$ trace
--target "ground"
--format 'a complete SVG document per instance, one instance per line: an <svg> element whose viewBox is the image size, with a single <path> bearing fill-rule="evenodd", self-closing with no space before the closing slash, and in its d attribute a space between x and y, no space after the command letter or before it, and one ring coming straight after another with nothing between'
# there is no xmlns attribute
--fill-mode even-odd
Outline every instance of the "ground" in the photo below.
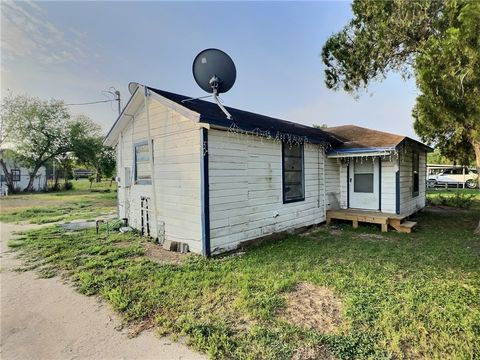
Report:
<svg viewBox="0 0 480 360"><path fill-rule="evenodd" d="M9 243L23 257L23 270L35 269L40 276L67 279L80 293L105 299L131 328L156 330L158 334L186 337L189 346L208 354L211 358L264 359L345 359L390 358L401 359L424 358L477 358L480 354L480 238L473 233L480 216L480 193L473 191L472 208L459 210L445 206L428 208L417 215L418 229L411 234L383 233L375 226L362 226L353 230L350 225L338 223L332 227L322 226L303 236L288 236L281 240L264 244L248 250L243 254L226 256L208 260L195 256L159 261L163 253L152 251L152 244L134 234L96 234L93 229L70 233L56 226L32 231L24 238ZM311 319L307 312L314 314L323 313L326 318ZM429 193L429 198L436 198L442 191ZM306 313L305 324L300 320Z"/></svg>

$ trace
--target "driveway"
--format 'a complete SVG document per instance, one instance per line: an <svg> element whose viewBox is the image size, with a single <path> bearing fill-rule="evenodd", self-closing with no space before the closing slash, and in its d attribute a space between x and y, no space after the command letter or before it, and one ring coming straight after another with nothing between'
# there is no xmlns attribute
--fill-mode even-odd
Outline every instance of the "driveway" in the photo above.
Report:
<svg viewBox="0 0 480 360"><path fill-rule="evenodd" d="M121 321L108 306L95 297L88 297L75 292L70 286L64 284L59 278L39 279L34 272L14 272L13 269L21 264L19 260L15 259L15 254L8 252L7 242L12 232L38 227L38 225L24 225L0 224L1 232L0 274L1 292L0 314L1 320L0 345L0 358L6 360L43 359L47 360L68 359L205 359L205 356L192 352L185 345L173 342L168 338L157 338L153 332L146 331L135 338L129 339L127 330L115 330L120 327Z"/></svg>

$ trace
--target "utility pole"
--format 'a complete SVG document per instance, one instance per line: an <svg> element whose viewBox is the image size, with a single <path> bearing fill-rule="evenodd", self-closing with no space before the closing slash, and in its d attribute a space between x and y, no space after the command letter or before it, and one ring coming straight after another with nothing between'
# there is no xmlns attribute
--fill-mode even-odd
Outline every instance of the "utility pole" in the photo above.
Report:
<svg viewBox="0 0 480 360"><path fill-rule="evenodd" d="M118 108L118 112L120 116L121 112L121 102L120 91L116 90L115 91L114 93L116 97L115 99L117 102Z"/></svg>

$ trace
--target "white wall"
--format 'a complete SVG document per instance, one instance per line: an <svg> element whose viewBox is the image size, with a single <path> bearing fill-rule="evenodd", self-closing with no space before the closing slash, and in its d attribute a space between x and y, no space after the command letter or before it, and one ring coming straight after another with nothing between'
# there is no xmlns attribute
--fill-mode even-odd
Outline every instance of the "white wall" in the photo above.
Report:
<svg viewBox="0 0 480 360"><path fill-rule="evenodd" d="M400 182L400 214L405 215L409 215L425 207L426 203L426 151L422 149L416 149L419 153L419 193L416 197L412 195L413 184L412 167L412 152L413 148L409 146L405 146L401 148L399 156Z"/></svg>
<svg viewBox="0 0 480 360"><path fill-rule="evenodd" d="M163 105L151 98L149 109L151 129L154 151L154 171L156 191L158 221L159 227L155 226L153 219L153 211L151 217L151 234L163 234L163 225L166 239L188 243L191 252L201 252L202 227L201 218L201 193L200 170L202 153L200 139L201 130L198 124ZM134 183L134 144L147 139L147 125L144 106L135 113L133 121L122 131L117 149L117 175L120 179L118 193L120 218L127 217L131 226L140 229L141 223L140 196L150 197L150 208L153 210L153 198L152 185L142 185ZM125 187L125 167L130 168L131 186Z"/></svg>
<svg viewBox="0 0 480 360"><path fill-rule="evenodd" d="M381 191L382 189L381 198L381 211L385 213L396 213L396 172L398 168L395 156L392 156L391 160L390 157L382 158L381 163Z"/></svg>
<svg viewBox="0 0 480 360"><path fill-rule="evenodd" d="M341 194L340 173L342 165L340 159L325 158L325 172L326 194L326 205L327 209L338 209L342 207L343 200Z"/></svg>
<svg viewBox="0 0 480 360"><path fill-rule="evenodd" d="M281 144L251 136L239 135L217 130L208 130L209 152L210 229L212 254L236 247L241 242L261 237L276 232L319 223L325 221L324 213L323 164L325 157L322 149L315 145L305 145L304 152L305 178L305 201L283 204L282 185L282 155Z"/></svg>
<svg viewBox="0 0 480 360"><path fill-rule="evenodd" d="M29 182L30 178L29 173L29 169L23 167L15 166L7 161L7 167L9 171L13 168L20 169L20 181L14 181L14 187L22 192L26 188ZM38 171L34 180L33 185L33 191L40 191L45 190L46 184L46 167L41 167ZM0 167L0 174L4 175L3 169ZM6 182L2 182L0 186L6 186Z"/></svg>

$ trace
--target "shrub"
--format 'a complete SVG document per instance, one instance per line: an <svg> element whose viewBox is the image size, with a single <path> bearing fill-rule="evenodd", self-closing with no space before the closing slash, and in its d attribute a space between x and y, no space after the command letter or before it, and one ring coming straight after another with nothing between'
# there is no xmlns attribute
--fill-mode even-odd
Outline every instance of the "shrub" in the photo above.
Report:
<svg viewBox="0 0 480 360"><path fill-rule="evenodd" d="M434 197L430 197L429 200L430 205L443 206L447 206L467 209L471 207L474 201L475 195L473 194L466 194L457 192L452 195L447 195L447 196L440 194Z"/></svg>
<svg viewBox="0 0 480 360"><path fill-rule="evenodd" d="M72 182L70 181L66 181L68 182L65 182L64 186L64 190L72 190L74 187Z"/></svg>

